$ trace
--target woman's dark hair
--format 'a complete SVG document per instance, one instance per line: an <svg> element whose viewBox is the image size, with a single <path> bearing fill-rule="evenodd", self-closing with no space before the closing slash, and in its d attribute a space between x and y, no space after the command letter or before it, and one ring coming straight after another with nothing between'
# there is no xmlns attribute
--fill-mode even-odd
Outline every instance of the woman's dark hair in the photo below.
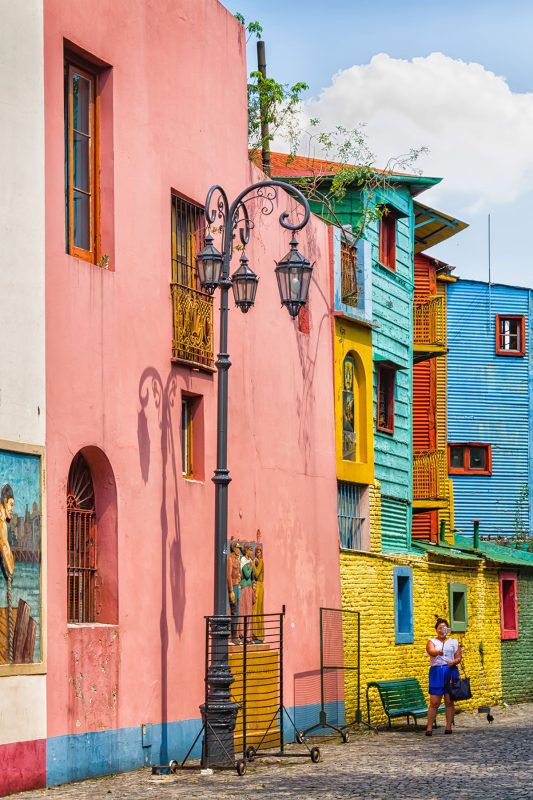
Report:
<svg viewBox="0 0 533 800"><path fill-rule="evenodd" d="M438 615L435 615L436 621L435 626L435 630L437 630L437 629L440 624L445 624L449 628L449 624L447 620L443 618L438 617Z"/></svg>

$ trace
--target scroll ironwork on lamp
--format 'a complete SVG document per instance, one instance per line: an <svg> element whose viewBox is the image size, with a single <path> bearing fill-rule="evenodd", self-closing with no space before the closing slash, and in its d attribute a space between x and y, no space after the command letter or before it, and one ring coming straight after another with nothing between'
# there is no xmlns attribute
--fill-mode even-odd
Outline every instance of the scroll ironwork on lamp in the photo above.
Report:
<svg viewBox="0 0 533 800"><path fill-rule="evenodd" d="M254 305L259 279L250 266L246 251L254 225L247 206L252 200L259 204L259 215L273 214L279 189L300 203L303 213L298 221L290 222L290 212L284 211L279 218L280 226L292 232L289 253L278 262L275 270L282 304L294 320L307 300L313 265L297 250L295 233L306 225L311 214L308 201L299 189L282 181L266 180L254 184L243 190L230 205L224 190L220 185L211 186L206 199L205 214L209 229L204 249L197 256L198 276L203 287L209 294L220 288L220 324L219 351L215 364L218 374L217 399L217 465L212 479L215 485L215 539L213 635L215 640L207 675L207 703L201 708L205 734L208 739L204 766L229 766L234 758L233 734L238 706L231 700L230 689L233 678L228 661L228 644L232 619L228 616L226 570L226 555L228 532L228 487L231 479L227 463L228 389L228 372L231 365L228 352L228 294L231 286L237 307L245 314ZM230 278L231 259L237 234L242 252L239 266ZM215 247L211 230L217 220L220 224L221 238L221 252Z"/></svg>

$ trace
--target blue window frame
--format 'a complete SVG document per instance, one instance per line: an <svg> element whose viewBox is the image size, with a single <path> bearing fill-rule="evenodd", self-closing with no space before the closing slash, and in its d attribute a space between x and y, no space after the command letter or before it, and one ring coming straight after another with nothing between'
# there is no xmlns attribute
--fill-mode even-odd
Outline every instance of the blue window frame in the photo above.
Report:
<svg viewBox="0 0 533 800"><path fill-rule="evenodd" d="M395 640L396 644L401 644L414 643L413 598L413 573L411 567L403 567L399 566L394 568L394 573L393 577L394 583L395 619Z"/></svg>

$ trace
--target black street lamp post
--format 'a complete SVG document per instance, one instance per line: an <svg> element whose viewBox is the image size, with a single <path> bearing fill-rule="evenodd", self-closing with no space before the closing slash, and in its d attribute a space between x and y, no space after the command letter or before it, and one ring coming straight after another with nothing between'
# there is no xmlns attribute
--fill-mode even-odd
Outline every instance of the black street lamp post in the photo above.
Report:
<svg viewBox="0 0 533 800"><path fill-rule="evenodd" d="M275 266L281 302L294 320L307 301L312 269L310 262L298 252L295 233L306 225L311 214L308 201L299 189L282 181L267 180L251 185L241 192L230 206L224 189L218 185L212 186L207 195L205 210L209 230L206 236L205 247L196 258L200 283L210 293L220 287L220 348L216 363L218 374L217 413L217 463L212 480L215 484L215 552L214 575L214 616L210 621L211 658L207 678L208 688L206 705L201 708L205 725L204 766L233 766L234 758L233 734L238 706L231 701L230 688L233 678L228 661L228 645L231 627L227 606L226 564L228 529L228 486L231 480L227 463L228 371L231 365L228 352L228 293L231 286L236 304L244 314L253 306L259 280L250 267L245 252L254 223L250 218L246 204L253 200L261 202L260 214L269 215L274 211L274 202L279 188L300 202L304 210L303 216L296 224L289 221L290 214L284 211L279 218L280 226L293 232L289 253ZM242 251L239 268L230 276L231 259L238 230ZM217 219L221 220L222 238L222 253L214 245L210 229ZM214 197L217 201L211 209Z"/></svg>

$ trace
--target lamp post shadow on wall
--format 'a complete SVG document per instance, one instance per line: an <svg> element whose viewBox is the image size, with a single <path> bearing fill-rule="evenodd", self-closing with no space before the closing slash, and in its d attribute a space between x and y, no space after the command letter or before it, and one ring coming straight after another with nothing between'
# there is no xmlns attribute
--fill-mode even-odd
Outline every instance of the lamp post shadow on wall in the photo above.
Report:
<svg viewBox="0 0 533 800"><path fill-rule="evenodd" d="M228 426L228 373L231 363L228 352L228 294L231 287L236 304L244 314L254 305L259 278L250 267L246 251L254 225L246 204L255 200L261 203L260 214L271 215L279 188L302 204L304 213L299 222L291 223L289 212L285 211L279 217L280 226L292 232L289 253L278 262L275 269L281 302L294 320L307 301L313 266L297 249L296 232L306 225L310 216L309 204L300 190L282 181L265 180L247 187L229 204L226 193L220 185L213 185L207 195L205 211L208 228L204 248L196 258L199 279L204 289L211 294L218 288L220 292L220 340L216 366L218 373L217 400L217 462L212 480L215 485L214 613L209 622L210 662L208 666L206 702L201 708L205 729L203 765L225 767L234 765L234 749L233 734L236 722L237 704L231 701L230 688L233 678L228 659L228 645L231 629L231 618L228 614L226 567L228 524L228 487L231 480L227 462ZM232 253L238 232L242 251L239 267L230 275ZM218 218L222 232L222 252L215 247L211 229Z"/></svg>

